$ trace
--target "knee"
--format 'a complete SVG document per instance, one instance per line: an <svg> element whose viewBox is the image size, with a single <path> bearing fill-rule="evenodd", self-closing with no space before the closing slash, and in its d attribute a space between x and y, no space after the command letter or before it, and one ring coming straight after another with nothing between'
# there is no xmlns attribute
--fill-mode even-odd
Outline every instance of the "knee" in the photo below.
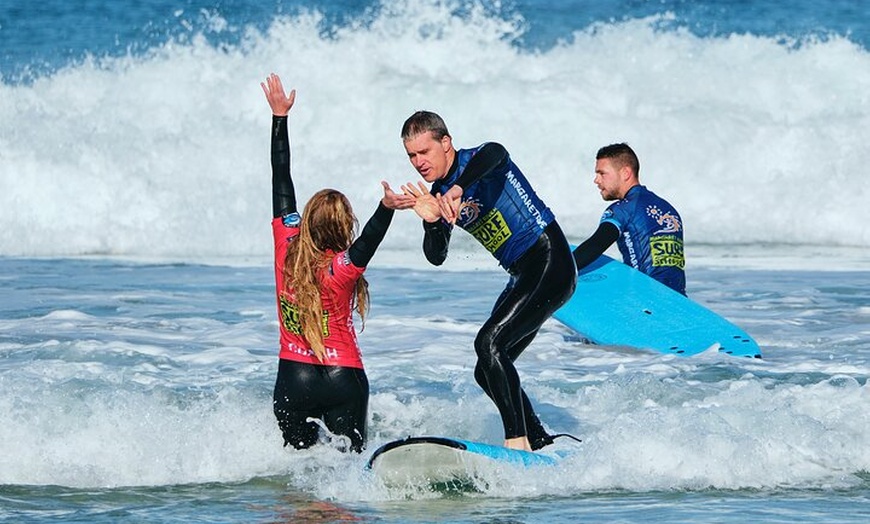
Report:
<svg viewBox="0 0 870 524"><path fill-rule="evenodd" d="M479 369L481 361L488 362L498 357L498 352L496 340L495 330L484 328L477 335L474 342L474 348L479 360L478 367Z"/></svg>

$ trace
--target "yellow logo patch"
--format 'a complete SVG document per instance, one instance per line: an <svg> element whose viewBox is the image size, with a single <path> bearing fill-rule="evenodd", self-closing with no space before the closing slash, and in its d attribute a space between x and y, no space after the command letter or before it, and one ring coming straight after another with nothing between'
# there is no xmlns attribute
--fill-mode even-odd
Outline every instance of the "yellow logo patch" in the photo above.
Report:
<svg viewBox="0 0 870 524"><path fill-rule="evenodd" d="M503 245L512 234L512 233L499 210L493 208L476 223L467 230L473 236L492 254Z"/></svg>
<svg viewBox="0 0 870 524"><path fill-rule="evenodd" d="M653 236L650 240L650 251L653 267L676 267L680 269L684 269L685 265L683 242L677 237L673 235L664 235L660 236Z"/></svg>
<svg viewBox="0 0 870 524"><path fill-rule="evenodd" d="M297 305L291 302L282 294L280 298L281 323L288 332L298 336L302 336L302 330L299 309ZM324 338L329 336L328 320L329 316L328 311L322 310L322 331Z"/></svg>

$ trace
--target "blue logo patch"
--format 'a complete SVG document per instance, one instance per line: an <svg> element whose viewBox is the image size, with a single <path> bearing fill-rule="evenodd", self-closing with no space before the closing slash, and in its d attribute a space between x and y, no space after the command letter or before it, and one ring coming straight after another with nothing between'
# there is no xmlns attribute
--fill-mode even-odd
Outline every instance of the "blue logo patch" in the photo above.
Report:
<svg viewBox="0 0 870 524"><path fill-rule="evenodd" d="M283 216L282 219L283 225L286 227L298 227L301 222L301 216L297 213L291 213Z"/></svg>

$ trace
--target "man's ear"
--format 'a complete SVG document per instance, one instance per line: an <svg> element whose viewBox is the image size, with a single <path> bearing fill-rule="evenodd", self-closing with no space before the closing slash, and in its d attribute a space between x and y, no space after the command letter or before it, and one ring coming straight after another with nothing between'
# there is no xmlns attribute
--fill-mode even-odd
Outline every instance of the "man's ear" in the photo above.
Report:
<svg viewBox="0 0 870 524"><path fill-rule="evenodd" d="M445 152L449 151L452 147L452 139L450 135L446 135L442 137L441 142L442 148L444 152Z"/></svg>

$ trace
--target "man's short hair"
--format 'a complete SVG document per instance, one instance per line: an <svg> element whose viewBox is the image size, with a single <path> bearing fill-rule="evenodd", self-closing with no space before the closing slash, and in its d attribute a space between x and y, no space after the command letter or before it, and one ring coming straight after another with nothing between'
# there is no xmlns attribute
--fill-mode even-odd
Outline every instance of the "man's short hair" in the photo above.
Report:
<svg viewBox="0 0 870 524"><path fill-rule="evenodd" d="M418 135L427 132L431 132L434 140L440 140L445 136L451 136L444 121L438 114L428 111L422 110L414 113L406 120L402 128L401 135L402 140L405 141Z"/></svg>
<svg viewBox="0 0 870 524"><path fill-rule="evenodd" d="M639 177L640 166L638 158L634 151L625 143L618 143L605 146L599 149L596 156L596 160L607 158L613 161L617 168L620 168L627 165L632 169L635 175Z"/></svg>

